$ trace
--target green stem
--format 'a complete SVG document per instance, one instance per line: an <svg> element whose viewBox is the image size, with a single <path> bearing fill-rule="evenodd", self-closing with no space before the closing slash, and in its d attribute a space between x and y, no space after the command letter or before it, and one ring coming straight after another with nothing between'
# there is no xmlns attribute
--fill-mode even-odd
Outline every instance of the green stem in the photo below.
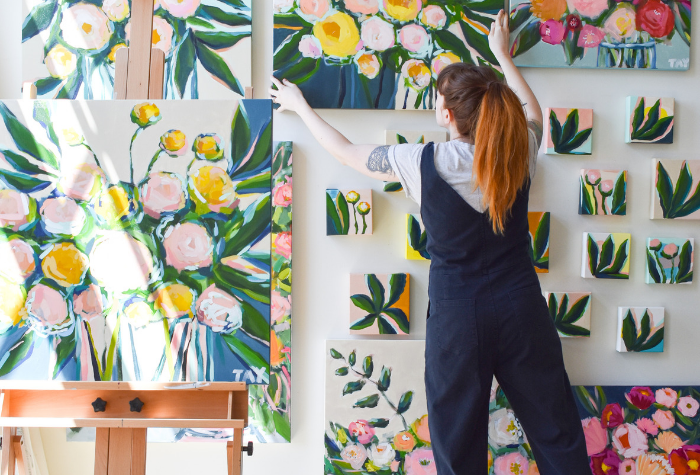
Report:
<svg viewBox="0 0 700 475"><path fill-rule="evenodd" d="M355 224L354 225L355 229L355 233L356 235L359 234L359 229L358 225L357 216L356 204L354 202L353 205L354 220Z"/></svg>
<svg viewBox="0 0 700 475"><path fill-rule="evenodd" d="M159 148L152 158L147 169L146 176L150 175L152 169L162 153L162 150Z"/></svg>
<svg viewBox="0 0 700 475"><path fill-rule="evenodd" d="M115 352L117 344L120 328L122 312L120 311L118 314L115 327L112 333L106 364L105 365L104 376L103 381L111 381L114 363Z"/></svg>
<svg viewBox="0 0 700 475"><path fill-rule="evenodd" d="M654 253L655 259L659 268L662 278L662 283L667 283L667 281L664 269L660 261L659 255L657 254L661 251L655 251Z"/></svg>
<svg viewBox="0 0 700 475"><path fill-rule="evenodd" d="M675 262L675 258L676 256L675 255L671 257L671 271L670 282L671 284L676 283L676 279L674 278ZM676 277L677 279L677 274Z"/></svg>
<svg viewBox="0 0 700 475"><path fill-rule="evenodd" d="M174 364L171 352L171 341L170 337L169 326L167 318L163 318L163 322L165 342L165 351L166 359L169 371L169 381L172 381L174 376Z"/></svg>
<svg viewBox="0 0 700 475"><path fill-rule="evenodd" d="M82 144L87 150L91 152L96 163L98 167L102 169L102 167L98 158L97 157L96 153L94 151L87 143L83 142Z"/></svg>
<svg viewBox="0 0 700 475"><path fill-rule="evenodd" d="M131 184L134 184L134 178L133 155L133 146L134 142L143 130L143 128L139 127L133 135L131 139L129 150L130 160L130 180Z"/></svg>
<svg viewBox="0 0 700 475"><path fill-rule="evenodd" d="M367 229L367 225L365 215L362 215L363 223L363 229L362 234L366 234L365 233Z"/></svg>
<svg viewBox="0 0 700 475"><path fill-rule="evenodd" d="M593 214L596 215L598 215L598 201L596 195L595 188L594 188L592 193L594 202L594 210Z"/></svg>

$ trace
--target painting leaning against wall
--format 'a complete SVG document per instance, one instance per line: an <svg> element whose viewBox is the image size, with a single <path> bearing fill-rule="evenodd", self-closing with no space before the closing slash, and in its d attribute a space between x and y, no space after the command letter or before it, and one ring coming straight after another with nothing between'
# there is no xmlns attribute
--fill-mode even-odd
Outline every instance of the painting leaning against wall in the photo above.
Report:
<svg viewBox="0 0 700 475"><path fill-rule="evenodd" d="M119 49L127 47L130 41L132 0L22 0L25 19L22 28L22 82L32 81L36 86L39 98L96 99L113 99L116 54ZM164 99L233 99L245 97L245 88L252 86L251 13L252 0L154 0L152 46L165 52Z"/></svg>

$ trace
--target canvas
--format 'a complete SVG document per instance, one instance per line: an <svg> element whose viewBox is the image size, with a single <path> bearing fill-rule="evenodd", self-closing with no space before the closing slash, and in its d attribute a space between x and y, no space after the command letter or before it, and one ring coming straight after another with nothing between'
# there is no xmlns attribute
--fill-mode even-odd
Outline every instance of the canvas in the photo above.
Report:
<svg viewBox="0 0 700 475"><path fill-rule="evenodd" d="M511 55L517 66L557 68L649 69L668 70L688 70L690 50L691 2L681 3L669 0L656 0L638 3L579 0L562 1L556 0L510 0Z"/></svg>
<svg viewBox="0 0 700 475"><path fill-rule="evenodd" d="M371 235L373 230L372 189L349 190L327 189L326 194L327 230L327 236L338 235Z"/></svg>
<svg viewBox="0 0 700 475"><path fill-rule="evenodd" d="M381 334L395 334L404 335L409 333L410 305L410 274L350 274L350 334L376 335Z"/></svg>
<svg viewBox="0 0 700 475"><path fill-rule="evenodd" d="M419 214L407 214L407 229L406 252L406 259L413 260L430 260L430 256L427 251L427 235L420 216Z"/></svg>
<svg viewBox="0 0 700 475"><path fill-rule="evenodd" d="M592 151L593 109L547 108L545 117L550 125L544 128L545 153L551 155L590 155Z"/></svg>
<svg viewBox="0 0 700 475"><path fill-rule="evenodd" d="M649 238L647 242L646 257L647 266L646 283L651 284L655 283L672 284L691 284L693 279L694 239L674 238Z"/></svg>
<svg viewBox="0 0 700 475"><path fill-rule="evenodd" d="M626 109L627 125L625 131L625 143L647 143L668 144L673 143L674 113L674 98L628 96L626 100Z"/></svg>
<svg viewBox="0 0 700 475"><path fill-rule="evenodd" d="M415 131L405 131L387 130L385 137L385 145L412 144L424 144L432 142L439 143L448 141L448 133L445 131L429 131L425 132ZM403 191L402 183L398 182L384 182L384 186L383 191L388 192L396 192Z"/></svg>
<svg viewBox="0 0 700 475"><path fill-rule="evenodd" d="M616 348L618 352L662 352L664 348L664 308L656 307L649 308L641 307L618 307L618 322L617 341Z"/></svg>
<svg viewBox="0 0 700 475"><path fill-rule="evenodd" d="M241 381L253 384L270 384L270 276L271 220L271 100L206 102L135 102L7 101L0 104L0 149L5 159L0 170L0 224L4 259L0 279L3 298L0 331L0 379L111 381Z"/></svg>
<svg viewBox="0 0 700 475"><path fill-rule="evenodd" d="M434 109L436 101L436 80L439 73L446 65L462 61L469 64L499 66L488 46L487 37L492 20L503 5L467 0L452 0L448 2L433 0L350 0L343 2L324 0L273 0L274 20L273 47L275 76L297 83L313 108L391 109Z"/></svg>
<svg viewBox="0 0 700 475"><path fill-rule="evenodd" d="M629 279L630 265L629 255L631 243L631 235L623 233L583 233L582 258L581 276L585 278L618 279Z"/></svg>
<svg viewBox="0 0 700 475"><path fill-rule="evenodd" d="M590 337L591 323L591 292L545 292L544 295L547 300L550 315L561 338L562 337Z"/></svg>
<svg viewBox="0 0 700 475"><path fill-rule="evenodd" d="M613 170L581 169L580 176L579 215L600 215L613 216L626 215L627 197L626 193L627 185L627 170Z"/></svg>
<svg viewBox="0 0 700 475"><path fill-rule="evenodd" d="M131 1L123 0L58 1L54 0L22 0L25 19L22 28L22 80L36 83L39 98L98 99L113 99L116 51L128 45L130 37ZM166 58L165 68L164 99L239 99L245 97L245 88L252 86L251 12L252 0L154 0L152 47L163 50Z"/></svg>
<svg viewBox="0 0 700 475"><path fill-rule="evenodd" d="M651 219L673 219L696 220L700 219L700 160L653 159L651 214Z"/></svg>
<svg viewBox="0 0 700 475"><path fill-rule="evenodd" d="M550 223L550 212L528 212L529 240L529 254L534 267L537 273L549 273L549 255Z"/></svg>

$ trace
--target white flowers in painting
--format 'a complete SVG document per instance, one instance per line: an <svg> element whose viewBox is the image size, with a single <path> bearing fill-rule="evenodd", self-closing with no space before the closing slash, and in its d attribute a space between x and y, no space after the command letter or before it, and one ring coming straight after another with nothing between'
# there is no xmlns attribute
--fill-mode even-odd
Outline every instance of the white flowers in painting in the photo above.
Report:
<svg viewBox="0 0 700 475"><path fill-rule="evenodd" d="M92 4L83 2L79 2L64 11L60 26L63 39L71 46L78 49L91 50L100 50L108 43L112 33L112 28L108 17L103 10Z"/></svg>
<svg viewBox="0 0 700 475"><path fill-rule="evenodd" d="M519 443L520 438L524 435L519 422L515 416L512 410L502 408L490 415L488 430L489 439L493 445L501 446L505 446Z"/></svg>

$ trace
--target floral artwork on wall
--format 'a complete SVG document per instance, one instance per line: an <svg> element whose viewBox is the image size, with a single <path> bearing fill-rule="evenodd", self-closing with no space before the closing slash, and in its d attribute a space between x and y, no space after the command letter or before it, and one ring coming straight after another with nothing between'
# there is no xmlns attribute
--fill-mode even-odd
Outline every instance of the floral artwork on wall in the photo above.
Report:
<svg viewBox="0 0 700 475"><path fill-rule="evenodd" d="M590 155L592 151L593 109L547 108L545 118L549 122L549 126L544 129L546 154L555 155Z"/></svg>
<svg viewBox="0 0 700 475"><path fill-rule="evenodd" d="M448 141L448 133L445 131L430 131L426 132L410 131L406 131L386 130L385 145L414 144L424 144L432 142L437 143ZM384 182L384 187L383 191L388 192L395 192L404 191L400 182Z"/></svg>
<svg viewBox="0 0 700 475"><path fill-rule="evenodd" d="M406 259L413 260L430 260L430 256L427 251L427 235L420 216L419 214L407 214L407 229L406 252Z"/></svg>
<svg viewBox="0 0 700 475"><path fill-rule="evenodd" d="M22 79L36 83L39 98L98 99L113 99L116 51L129 45L131 23L131 0L23 0L24 20L22 31L23 52ZM245 88L252 86L251 13L252 0L154 0L152 47L163 50L165 54L164 98L169 99L239 99L245 97Z"/></svg>
<svg viewBox="0 0 700 475"><path fill-rule="evenodd" d="M0 378L99 381L241 381L253 384L271 384L270 377L271 162L272 156L271 100L206 102L87 102L80 105L70 101L7 101L0 104L0 152L5 159L0 170L0 247L7 262L0 271L0 287L3 296L0 332Z"/></svg>
<svg viewBox="0 0 700 475"><path fill-rule="evenodd" d="M658 307L649 308L641 307L619 307L618 312L618 322L617 343L616 348L618 352L663 352L664 346L664 308Z"/></svg>
<svg viewBox="0 0 700 475"><path fill-rule="evenodd" d="M696 220L700 219L700 160L654 159L653 164L652 198L651 205L651 219L673 219Z"/></svg>
<svg viewBox="0 0 700 475"><path fill-rule="evenodd" d="M694 239L672 238L649 238L647 242L647 248L646 257L647 267L646 283L681 284L692 284L693 276Z"/></svg>
<svg viewBox="0 0 700 475"><path fill-rule="evenodd" d="M591 292L545 292L544 295L547 300L550 315L561 338L562 337L590 337L591 321Z"/></svg>
<svg viewBox="0 0 700 475"><path fill-rule="evenodd" d="M348 0L341 2L326 0L274 0L274 55L273 66L276 76L298 83L313 108L392 109L431 109L435 108L437 75L447 65L458 62L497 67L497 60L489 49L487 36L493 19L503 6L497 3L466 0Z"/></svg>
<svg viewBox="0 0 700 475"><path fill-rule="evenodd" d="M529 238L529 254L534 267L537 273L549 273L549 255L550 223L550 212L528 212Z"/></svg>
<svg viewBox="0 0 700 475"><path fill-rule="evenodd" d="M627 184L627 171L623 170L612 170L582 169L580 173L579 215L626 215L627 195L626 196Z"/></svg>
<svg viewBox="0 0 700 475"><path fill-rule="evenodd" d="M583 233L583 244L581 276L585 278L618 279L629 279L630 260L629 258L631 235L623 233Z"/></svg>
<svg viewBox="0 0 700 475"><path fill-rule="evenodd" d="M628 96L626 100L626 109L627 125L625 131L625 143L646 143L669 144L673 143L674 115L674 98L668 98Z"/></svg>
<svg viewBox="0 0 700 475"><path fill-rule="evenodd" d="M516 65L521 66L568 68L599 68L614 69L627 68L673 70L687 70L689 66L691 15L691 1L651 0L637 3L625 2L609 2L605 0L510 0L511 55Z"/></svg>
<svg viewBox="0 0 700 475"><path fill-rule="evenodd" d="M399 273L401 274L350 274L350 334L398 334L403 335L409 333L410 304L410 274Z"/></svg>
<svg viewBox="0 0 700 475"><path fill-rule="evenodd" d="M327 235L371 235L373 230L372 193L372 189L349 190L327 189L326 194L327 228Z"/></svg>

